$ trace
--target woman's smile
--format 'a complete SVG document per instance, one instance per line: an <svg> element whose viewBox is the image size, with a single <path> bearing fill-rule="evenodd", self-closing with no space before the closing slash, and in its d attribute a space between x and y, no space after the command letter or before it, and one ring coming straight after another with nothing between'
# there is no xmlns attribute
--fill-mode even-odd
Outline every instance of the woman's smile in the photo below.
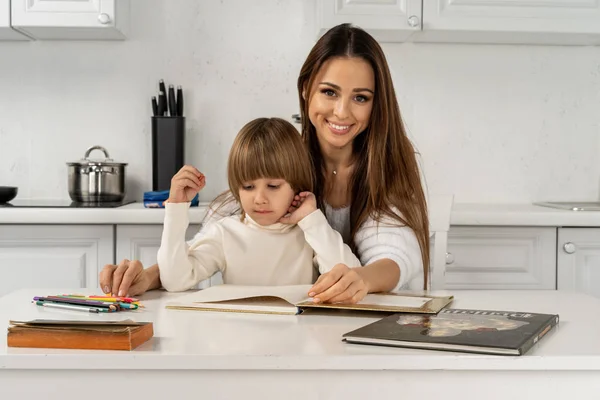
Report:
<svg viewBox="0 0 600 400"><path fill-rule="evenodd" d="M349 132L351 127L354 125L341 124L337 124L327 120L327 123L330 130L333 134L338 135L343 135Z"/></svg>

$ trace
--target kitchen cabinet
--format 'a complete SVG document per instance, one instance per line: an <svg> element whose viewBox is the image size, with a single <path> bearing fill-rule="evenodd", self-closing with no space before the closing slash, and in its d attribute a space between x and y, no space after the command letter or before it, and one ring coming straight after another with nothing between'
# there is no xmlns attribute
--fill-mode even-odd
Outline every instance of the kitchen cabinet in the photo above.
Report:
<svg viewBox="0 0 600 400"><path fill-rule="evenodd" d="M64 288L98 288L98 274L103 266L113 261L114 257L113 249L114 233L113 225L0 225L0 292L0 296L21 288L59 289Z"/></svg>
<svg viewBox="0 0 600 400"><path fill-rule="evenodd" d="M421 31L422 15L422 0L378 0L358 1L324 0L317 3L317 18L321 34L332 27L347 22L351 22L370 32L374 37L383 42L401 42L408 41L416 33Z"/></svg>
<svg viewBox="0 0 600 400"><path fill-rule="evenodd" d="M581 292L600 297L600 228L581 228L558 228L557 255L557 286L559 290L571 290Z"/></svg>
<svg viewBox="0 0 600 400"><path fill-rule="evenodd" d="M557 231L556 227L506 227L454 226L449 230L446 262L445 281L444 288L449 289L556 289L556 247Z"/></svg>
<svg viewBox="0 0 600 400"><path fill-rule="evenodd" d="M124 259L136 260L140 260L146 268L157 263L157 253L160 246L163 225L116 225L116 261L117 263ZM204 281L199 284L200 289L223 282L219 273L208 280ZM199 230L201 225L189 225L186 235L186 239L190 241Z"/></svg>
<svg viewBox="0 0 600 400"><path fill-rule="evenodd" d="M537 44L586 45L600 44L600 2L593 0L504 0L484 1L462 0L368 0L357 2L338 0L325 0L318 3L317 12L320 33L341 22L351 22L367 30L382 42L431 42Z"/></svg>
<svg viewBox="0 0 600 400"><path fill-rule="evenodd" d="M12 27L36 39L89 40L114 40L125 39L128 33L129 25L129 0L12 0L11 5Z"/></svg>
<svg viewBox="0 0 600 400"><path fill-rule="evenodd" d="M19 32L13 29L11 25L11 9L10 0L0 0L0 40L30 40L30 38Z"/></svg>

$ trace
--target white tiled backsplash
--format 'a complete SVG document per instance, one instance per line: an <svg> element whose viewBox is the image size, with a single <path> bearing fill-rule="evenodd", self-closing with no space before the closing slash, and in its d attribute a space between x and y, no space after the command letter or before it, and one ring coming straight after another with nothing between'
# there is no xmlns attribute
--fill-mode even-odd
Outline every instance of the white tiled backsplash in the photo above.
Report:
<svg viewBox="0 0 600 400"><path fill-rule="evenodd" d="M315 39L313 1L198 1L132 0L131 38L123 42L0 42L0 185L19 185L19 197L67 198L66 162L82 157L87 147L96 144L106 147L115 160L127 162L129 197L139 198L151 185L150 104L158 79L184 87L186 92L187 160L207 174L207 186L200 198L207 201L226 187L225 167L228 150L237 130L247 121L258 116L276 116L288 118L299 110L295 82L300 67ZM600 179L600 47L565 47L428 44L385 44L385 50L391 66L405 121L422 157L430 192L454 193L457 202L526 202L543 199L598 199Z"/></svg>

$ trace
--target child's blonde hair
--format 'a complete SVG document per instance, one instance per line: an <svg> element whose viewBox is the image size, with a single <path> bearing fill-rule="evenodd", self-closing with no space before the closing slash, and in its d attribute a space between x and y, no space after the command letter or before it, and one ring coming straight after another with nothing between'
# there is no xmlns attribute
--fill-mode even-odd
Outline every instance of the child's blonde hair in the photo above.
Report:
<svg viewBox="0 0 600 400"><path fill-rule="evenodd" d="M300 134L292 124L280 118L257 118L244 125L236 137L230 151L228 161L228 178L229 190L218 196L209 207L216 212L225 205L234 201L240 204L239 190L246 183L258 179L264 178L285 179L296 193L304 191L313 191L314 185L314 178L310 156L303 142ZM245 213L241 209L243 218Z"/></svg>

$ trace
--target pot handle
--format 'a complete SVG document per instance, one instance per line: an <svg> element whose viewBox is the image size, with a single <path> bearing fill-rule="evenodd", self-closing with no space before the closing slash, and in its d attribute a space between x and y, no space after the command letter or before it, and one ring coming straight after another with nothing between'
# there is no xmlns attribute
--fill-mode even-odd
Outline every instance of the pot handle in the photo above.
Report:
<svg viewBox="0 0 600 400"><path fill-rule="evenodd" d="M88 159L90 154L93 150L100 150L104 153L106 161L107 160L111 160L108 152L104 147L97 145L96 145L87 149L87 150L84 156L85 159Z"/></svg>

